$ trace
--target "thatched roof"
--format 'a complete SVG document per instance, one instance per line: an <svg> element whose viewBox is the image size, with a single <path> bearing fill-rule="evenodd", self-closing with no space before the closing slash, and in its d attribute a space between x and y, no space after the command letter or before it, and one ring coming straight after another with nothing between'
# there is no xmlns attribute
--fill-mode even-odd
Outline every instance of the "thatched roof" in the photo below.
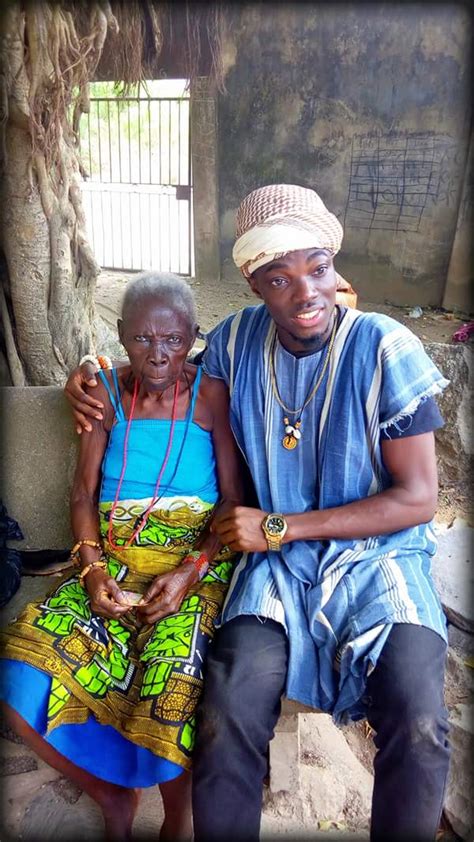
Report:
<svg viewBox="0 0 474 842"><path fill-rule="evenodd" d="M118 32L109 27L100 62L95 73L96 79L113 79L132 83L144 78L159 78L163 76L192 79L198 76L210 76L219 90L223 90L223 76L221 46L225 21L224 12L219 3L193 2L189 0L180 2L162 3L151 0L115 0L109 5L118 25Z"/></svg>

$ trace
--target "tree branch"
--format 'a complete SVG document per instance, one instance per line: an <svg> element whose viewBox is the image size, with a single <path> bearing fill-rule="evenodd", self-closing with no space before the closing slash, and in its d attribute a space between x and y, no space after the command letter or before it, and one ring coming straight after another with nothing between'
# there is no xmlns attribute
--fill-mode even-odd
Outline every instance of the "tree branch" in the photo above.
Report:
<svg viewBox="0 0 474 842"><path fill-rule="evenodd" d="M8 102L7 82L3 72L0 76L0 173L4 172L6 160L6 129L9 111Z"/></svg>
<svg viewBox="0 0 474 842"><path fill-rule="evenodd" d="M46 164L44 155L40 153L36 153L33 158L34 168L37 178L40 196L42 205L46 217L49 221L57 204L56 197L51 187L48 175L46 169Z"/></svg>
<svg viewBox="0 0 474 842"><path fill-rule="evenodd" d="M0 311L2 319L7 357L13 386L25 386L26 382L23 369L16 346L13 333L10 316L3 287L0 284Z"/></svg>

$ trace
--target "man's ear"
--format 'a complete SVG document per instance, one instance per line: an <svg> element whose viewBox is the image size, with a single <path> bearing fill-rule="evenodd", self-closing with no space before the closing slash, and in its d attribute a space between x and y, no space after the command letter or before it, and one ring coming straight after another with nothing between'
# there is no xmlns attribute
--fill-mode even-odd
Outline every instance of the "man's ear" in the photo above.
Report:
<svg viewBox="0 0 474 842"><path fill-rule="evenodd" d="M119 339L123 346L124 343L123 340L123 320L119 318L117 321L117 327Z"/></svg>
<svg viewBox="0 0 474 842"><path fill-rule="evenodd" d="M252 291L257 297L262 298L262 296L260 292L258 287L258 283L254 276L255 275L251 275L247 280L250 287Z"/></svg>

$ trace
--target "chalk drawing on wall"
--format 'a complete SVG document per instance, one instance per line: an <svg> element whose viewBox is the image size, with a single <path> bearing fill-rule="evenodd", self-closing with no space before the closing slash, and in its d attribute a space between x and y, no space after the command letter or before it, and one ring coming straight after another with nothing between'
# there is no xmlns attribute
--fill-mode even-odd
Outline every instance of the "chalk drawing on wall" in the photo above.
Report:
<svg viewBox="0 0 474 842"><path fill-rule="evenodd" d="M457 147L453 139L445 135L436 135L428 133L393 133L386 135L367 134L353 136L349 188L344 219L345 226L359 229L418 232L425 209L439 203L451 204L459 187L457 167Z"/></svg>

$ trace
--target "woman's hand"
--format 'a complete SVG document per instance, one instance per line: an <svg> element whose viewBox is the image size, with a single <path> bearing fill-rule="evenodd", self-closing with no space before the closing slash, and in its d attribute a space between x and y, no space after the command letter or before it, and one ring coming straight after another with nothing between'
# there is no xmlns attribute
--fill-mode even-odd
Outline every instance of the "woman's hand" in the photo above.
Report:
<svg viewBox="0 0 474 842"><path fill-rule="evenodd" d="M91 609L93 613L103 616L109 619L116 619L129 610L129 606L126 602L121 590L115 579L101 568L94 568L89 571L85 578L85 582L86 588L90 597Z"/></svg>
<svg viewBox="0 0 474 842"><path fill-rule="evenodd" d="M85 362L81 366L74 369L69 376L64 389L65 395L72 407L75 420L77 433L81 434L83 430L89 432L92 430L92 426L88 418L95 418L102 421L103 416L102 412L103 404L90 396L84 391L84 385L92 387L97 386L96 371L95 366L89 362Z"/></svg>
<svg viewBox="0 0 474 842"><path fill-rule="evenodd" d="M137 605L137 611L140 618L144 623L153 624L164 617L178 612L182 602L191 586L198 581L198 572L192 563L186 562L170 572L156 577L148 590L144 595L143 602Z"/></svg>

